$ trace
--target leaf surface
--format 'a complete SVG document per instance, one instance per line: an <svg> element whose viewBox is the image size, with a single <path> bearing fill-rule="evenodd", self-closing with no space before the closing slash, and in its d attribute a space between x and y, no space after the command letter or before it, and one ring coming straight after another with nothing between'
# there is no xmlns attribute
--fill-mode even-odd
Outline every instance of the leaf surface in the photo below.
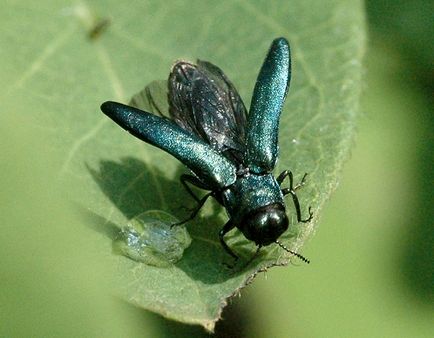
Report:
<svg viewBox="0 0 434 338"><path fill-rule="evenodd" d="M112 252L112 241L117 231L135 216L147 210L162 210L182 219L188 214L181 206L193 207L193 203L178 181L178 176L186 170L170 156L133 138L113 123L99 111L100 104L107 100L126 102L152 80L166 80L175 59L206 60L219 66L236 86L248 107L256 77L271 41L278 36L285 36L291 44L293 68L292 83L281 120L279 161L275 174L289 168L299 181L305 172L309 173L307 184L299 193L303 215L311 205L315 216L311 224L296 224L292 202L288 200L292 228L280 241L297 252L314 231L325 202L337 185L340 171L352 144L362 85L362 59L364 51L364 27L363 4L357 0L312 1L221 1L217 3L200 1L178 2L145 1L127 5L114 1L72 2L47 0L41 4L23 0L20 5L9 3L0 16L3 48L0 52L3 114L22 114L33 128L43 130L52 141L46 155L63 159L58 165L58 176L52 179L62 183L70 199L78 204L87 224L96 230L93 242L95 249L104 252L116 268L114 281L121 296L138 306L186 323L196 323L212 330L227 300L249 282L258 271L273 265L286 263L289 257L276 246L267 247L247 268L231 270L222 263L231 261L218 242L218 232L227 219L223 209L215 203L209 203L188 228L193 241L179 262L168 268L159 268L136 262ZM246 262L256 249L235 231L229 238L229 243ZM110 25L96 35L94 29L100 20L109 18Z"/></svg>

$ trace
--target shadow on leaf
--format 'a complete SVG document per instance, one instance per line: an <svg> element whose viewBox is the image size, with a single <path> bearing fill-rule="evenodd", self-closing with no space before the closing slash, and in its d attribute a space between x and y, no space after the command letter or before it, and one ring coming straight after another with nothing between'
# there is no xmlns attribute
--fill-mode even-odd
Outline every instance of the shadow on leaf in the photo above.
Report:
<svg viewBox="0 0 434 338"><path fill-rule="evenodd" d="M186 219L189 214L188 210L194 206L195 202L178 181L178 177L185 171L180 165L174 179L167 178L162 171L158 168L132 157L125 157L118 162L107 160L101 161L98 169L87 167L92 176L106 196L110 199L117 209L128 219L132 218L148 210L162 210L170 213L181 220ZM187 224L187 228L193 240L191 245L184 253L183 258L174 265L193 279L209 284L220 283L241 273L240 269L231 269L226 266L233 264L233 259L223 250L218 238L218 232L226 221L221 215L223 209L216 201L208 202L206 216L202 210L196 218ZM116 224L101 216L94 214L90 215L94 230L105 235L112 240L116 237L116 229L121 229L125 224ZM244 259L248 259L254 252L254 246L244 246L237 247L237 253ZM231 235L226 236L231 242L240 235L235 230ZM196 190L197 196L201 195L204 191Z"/></svg>

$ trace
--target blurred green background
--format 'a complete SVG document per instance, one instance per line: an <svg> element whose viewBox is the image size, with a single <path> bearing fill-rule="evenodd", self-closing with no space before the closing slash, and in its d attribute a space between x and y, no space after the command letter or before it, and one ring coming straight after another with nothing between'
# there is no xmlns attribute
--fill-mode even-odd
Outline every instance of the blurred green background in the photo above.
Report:
<svg viewBox="0 0 434 338"><path fill-rule="evenodd" d="M360 118L359 131L351 157L345 168L340 186L326 207L317 233L305 247L303 253L313 264L273 269L261 275L223 310L223 320L215 327L217 337L430 337L434 331L434 245L433 182L434 116L433 112L434 28L432 20L434 5L433 1L366 1L369 37L366 59L366 84L362 101L364 114ZM0 336L9 337L73 337L195 337L208 336L201 327L185 326L135 308L108 296L110 287L103 277L109 268L90 246L80 240L91 230L74 227L70 220L68 208L49 187L56 169L39 156L45 148L44 133L27 129L23 117L10 116L0 127L2 161L0 218L2 227L0 251ZM96 267L95 260L101 260L100 271Z"/></svg>

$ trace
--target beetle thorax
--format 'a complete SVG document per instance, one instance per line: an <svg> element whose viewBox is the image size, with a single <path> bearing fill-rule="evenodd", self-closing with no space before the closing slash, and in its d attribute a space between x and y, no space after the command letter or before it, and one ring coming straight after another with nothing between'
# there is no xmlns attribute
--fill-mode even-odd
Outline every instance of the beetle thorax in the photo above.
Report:
<svg viewBox="0 0 434 338"><path fill-rule="evenodd" d="M279 186L272 174L259 175L248 173L248 174L238 177L235 183L228 188L222 195L223 204L227 210L229 216L236 226L239 227L240 223L245 216L260 208L273 204L280 204L284 206L283 196Z"/></svg>

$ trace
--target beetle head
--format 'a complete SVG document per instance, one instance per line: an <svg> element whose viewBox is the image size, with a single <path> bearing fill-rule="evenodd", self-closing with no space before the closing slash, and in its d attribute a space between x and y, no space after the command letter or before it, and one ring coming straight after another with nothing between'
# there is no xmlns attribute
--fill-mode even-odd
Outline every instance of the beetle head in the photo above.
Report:
<svg viewBox="0 0 434 338"><path fill-rule="evenodd" d="M289 221L286 215L284 206L278 203L276 203L261 207L256 209L244 216L239 228L247 239L254 241L257 245L264 246L268 245L276 241L288 228Z"/></svg>

